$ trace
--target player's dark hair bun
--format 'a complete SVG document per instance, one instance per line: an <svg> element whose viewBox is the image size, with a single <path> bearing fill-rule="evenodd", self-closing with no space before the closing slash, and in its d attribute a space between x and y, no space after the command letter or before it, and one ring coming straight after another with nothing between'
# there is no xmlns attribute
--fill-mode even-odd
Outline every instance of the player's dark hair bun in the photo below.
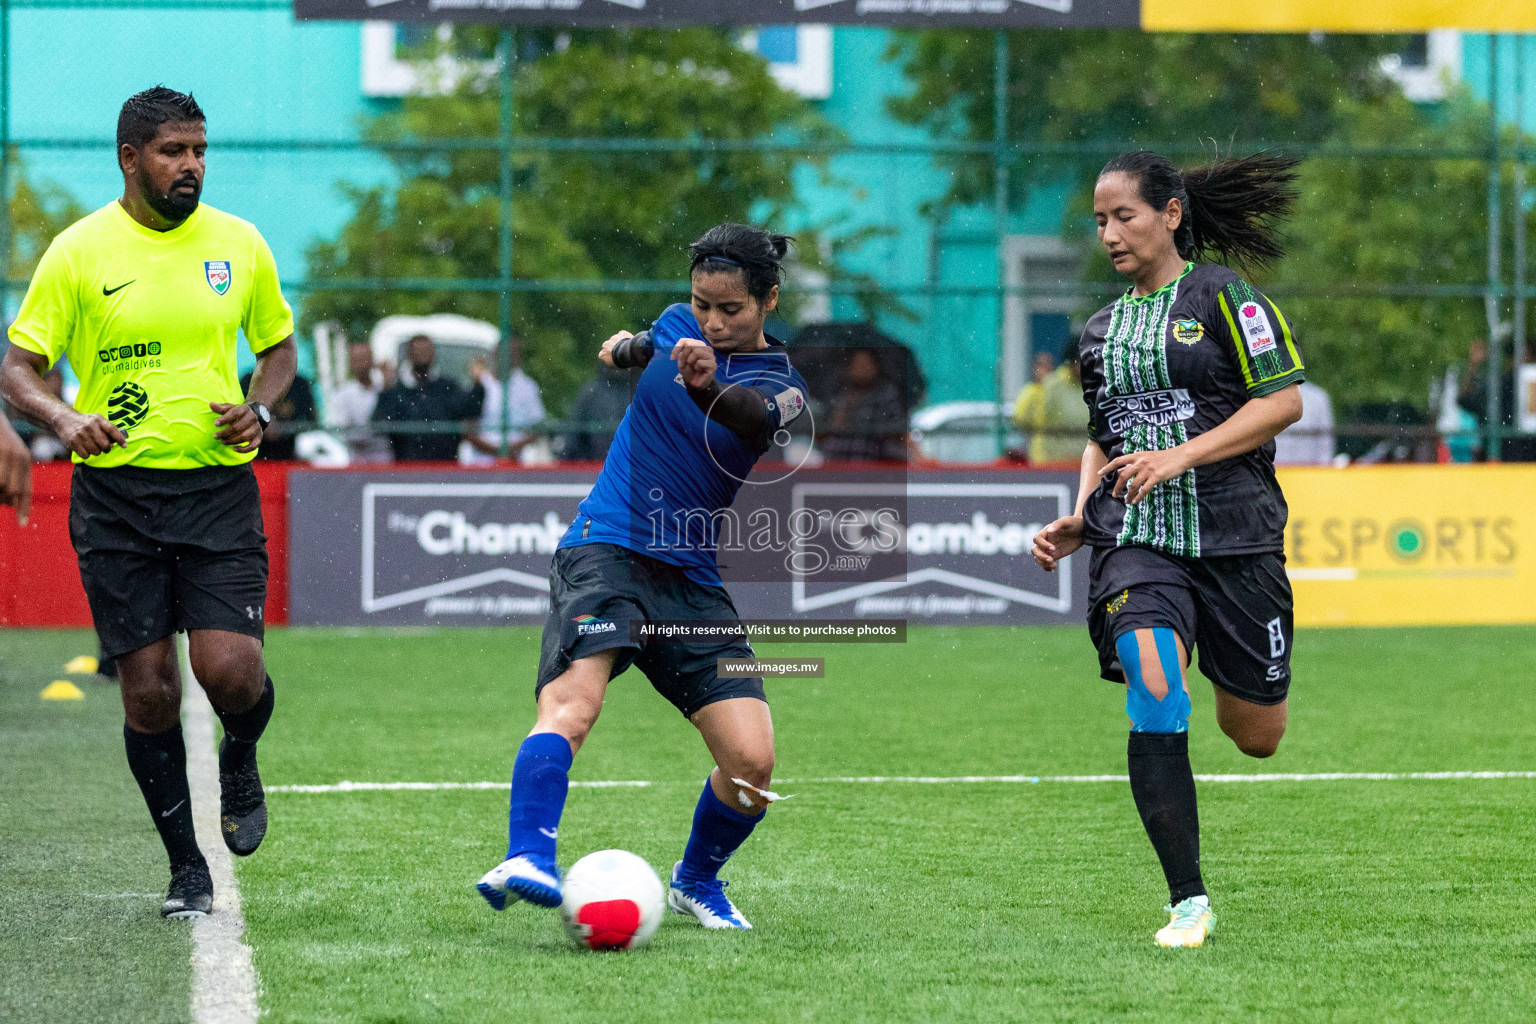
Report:
<svg viewBox="0 0 1536 1024"><path fill-rule="evenodd" d="M1286 251L1278 233L1279 222L1290 215L1299 196L1296 187L1298 159L1269 153L1221 160L1209 166L1178 172L1166 158L1147 150L1118 155L1105 165L1099 177L1118 171L1137 179L1141 198L1156 210L1165 210L1170 199L1179 198L1185 211L1173 235L1180 257L1199 260L1213 255L1221 262L1263 267L1278 261Z"/></svg>
<svg viewBox="0 0 1536 1024"><path fill-rule="evenodd" d="M738 271L742 274L748 293L760 301L766 298L771 289L783 281L782 262L794 240L791 236L773 233L739 223L723 223L711 229L690 245L691 260L690 273L718 273Z"/></svg>

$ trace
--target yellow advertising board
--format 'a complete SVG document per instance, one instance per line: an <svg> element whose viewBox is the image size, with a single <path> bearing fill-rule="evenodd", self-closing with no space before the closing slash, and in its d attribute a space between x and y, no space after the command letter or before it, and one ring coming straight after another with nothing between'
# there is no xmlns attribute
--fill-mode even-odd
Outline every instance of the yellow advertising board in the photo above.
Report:
<svg viewBox="0 0 1536 1024"><path fill-rule="evenodd" d="M1281 469L1278 475L1291 511L1286 536L1287 567L1294 590L1297 626L1333 626L1536 623L1536 465L1433 465Z"/></svg>
<svg viewBox="0 0 1536 1024"><path fill-rule="evenodd" d="M1536 3L1531 0L1382 0L1373 4L1333 0L1221 0L1142 0L1142 28L1153 31L1206 32L1418 32L1446 28L1491 31L1536 31Z"/></svg>

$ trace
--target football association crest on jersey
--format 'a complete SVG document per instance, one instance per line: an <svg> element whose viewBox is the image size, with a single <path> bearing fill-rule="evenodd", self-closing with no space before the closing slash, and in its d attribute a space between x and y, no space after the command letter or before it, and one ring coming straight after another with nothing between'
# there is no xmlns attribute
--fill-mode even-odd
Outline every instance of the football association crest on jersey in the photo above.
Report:
<svg viewBox="0 0 1536 1024"><path fill-rule="evenodd" d="M1250 301L1242 304L1239 309L1240 326L1250 355L1255 356L1274 350L1276 346L1274 332L1264 310L1258 303Z"/></svg>
<svg viewBox="0 0 1536 1024"><path fill-rule="evenodd" d="M1195 345L1203 336L1203 325L1197 319L1181 319L1172 322L1172 333L1175 340L1186 345Z"/></svg>
<svg viewBox="0 0 1536 1024"><path fill-rule="evenodd" d="M205 261L205 275L208 283L215 293L221 296L228 292L231 282L231 271L229 261Z"/></svg>

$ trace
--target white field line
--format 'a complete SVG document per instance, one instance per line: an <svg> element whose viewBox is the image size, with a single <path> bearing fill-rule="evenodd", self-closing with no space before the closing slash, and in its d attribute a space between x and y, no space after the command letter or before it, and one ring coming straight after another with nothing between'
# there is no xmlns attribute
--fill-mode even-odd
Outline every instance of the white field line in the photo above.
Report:
<svg viewBox="0 0 1536 1024"><path fill-rule="evenodd" d="M1414 781L1536 779L1536 771L1444 771L1440 772L1369 772L1214 774L1196 774L1196 781L1220 783L1375 781ZM776 779L777 784L853 784L1118 783L1128 782L1127 775L1082 775L912 776L862 776ZM321 794L382 791L508 790L509 782L414 782L364 783L343 781L335 784L266 786L267 793ZM637 788L668 784L637 780L610 780L606 781L571 781L571 788Z"/></svg>
<svg viewBox="0 0 1536 1024"><path fill-rule="evenodd" d="M427 791L458 790L509 790L510 782L483 781L479 782L359 782L344 781L334 784L304 785L273 785L264 787L266 793L335 793L414 790ZM651 781L633 780L617 780L613 781L570 781L569 786L573 788L611 788L628 787L641 788L653 785Z"/></svg>
<svg viewBox="0 0 1536 1024"><path fill-rule="evenodd" d="M217 756L214 740L214 711L192 673L184 634L178 638L183 686L183 724L195 829L200 838L200 846L208 862L214 887L213 913L193 922L191 1014L193 1024L255 1024L258 1014L257 1002L258 986L250 949L243 941L244 924L231 855L222 840Z"/></svg>

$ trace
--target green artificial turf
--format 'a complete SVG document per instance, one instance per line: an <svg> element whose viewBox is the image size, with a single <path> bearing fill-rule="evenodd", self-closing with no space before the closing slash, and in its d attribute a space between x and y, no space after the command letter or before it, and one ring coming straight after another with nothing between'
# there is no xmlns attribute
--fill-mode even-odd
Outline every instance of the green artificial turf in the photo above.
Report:
<svg viewBox="0 0 1536 1024"><path fill-rule="evenodd" d="M124 757L121 704L117 687L61 671L71 656L96 653L91 631L0 631L0 1021L51 1024L99 1022L145 1024L188 1020L191 939L190 922L163 922L158 913L169 878L165 855ZM42 701L38 692L53 679L71 679L86 693L83 701Z"/></svg>
<svg viewBox="0 0 1536 1024"><path fill-rule="evenodd" d="M505 790L273 793L267 844L237 866L266 1022L715 1021L1523 1021L1536 1003L1536 780L1201 783L1204 868L1221 926L1203 950L1160 950L1151 942L1167 892L1124 783L850 783L813 780L852 776L1123 774L1126 733L1122 690L1100 680L1082 629L914 628L906 645L761 648L760 654L826 656L826 679L770 682L778 742L777 790L797 795L778 807L723 873L754 932L706 933L689 919L669 917L648 947L626 954L577 953L550 912L519 905L497 915L472 890L504 851ZM267 647L279 705L260 757L267 783L503 781L531 717L537 632L513 629L424 632L274 630ZM1261 763L1240 755L1215 727L1208 683L1195 681L1191 755L1200 773L1535 770L1536 628L1308 631L1297 636L1290 730L1277 756ZM709 759L693 729L633 671L613 683L603 718L575 763L574 780L649 780L649 788L572 789L560 835L562 864L604 846L631 849L665 872L679 856ZM104 803L127 822L126 837L159 854L117 747L115 717L89 721L118 783ZM53 923L10 912L0 959ZM184 945L174 966L143 956L139 972L172 974L185 992ZM78 858L109 840L79 832L54 839ZM128 889L158 888L163 868L150 855ZM45 754L3 751L0 765L33 771ZM65 868L33 865L49 886L64 888Z"/></svg>

